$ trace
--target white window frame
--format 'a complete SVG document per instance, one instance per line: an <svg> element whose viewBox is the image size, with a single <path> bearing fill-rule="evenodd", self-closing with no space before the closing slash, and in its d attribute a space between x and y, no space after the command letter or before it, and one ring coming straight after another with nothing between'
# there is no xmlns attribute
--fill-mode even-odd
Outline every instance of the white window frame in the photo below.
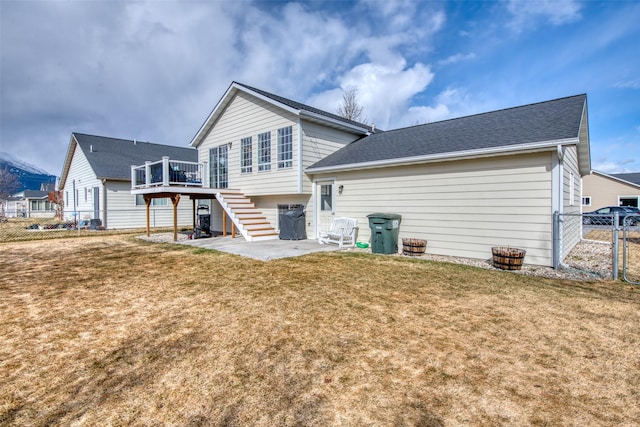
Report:
<svg viewBox="0 0 640 427"><path fill-rule="evenodd" d="M252 168L252 155L253 151L252 142L252 136L241 139L240 157L241 155L241 173L243 174L252 173L253 169Z"/></svg>
<svg viewBox="0 0 640 427"><path fill-rule="evenodd" d="M638 195L632 195L624 196L626 195L621 195L619 196L618 197L618 206L621 206L621 199L636 199L638 207L640 207L640 196Z"/></svg>
<svg viewBox="0 0 640 427"><path fill-rule="evenodd" d="M151 206L168 206L169 204L169 198L153 198L151 202ZM135 196L135 205L138 206L145 206L144 197L142 194L138 194L136 195Z"/></svg>
<svg viewBox="0 0 640 427"><path fill-rule="evenodd" d="M258 134L258 171L260 172L271 171L271 131Z"/></svg>
<svg viewBox="0 0 640 427"><path fill-rule="evenodd" d="M278 152L277 156L278 160L278 169L293 168L293 126L288 126L277 130L277 136L278 146L277 148Z"/></svg>

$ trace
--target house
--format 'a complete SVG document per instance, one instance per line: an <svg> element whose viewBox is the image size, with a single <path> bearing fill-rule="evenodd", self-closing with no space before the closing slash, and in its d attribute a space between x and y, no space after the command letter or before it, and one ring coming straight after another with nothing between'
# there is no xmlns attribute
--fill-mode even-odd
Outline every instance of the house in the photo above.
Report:
<svg viewBox="0 0 640 427"><path fill-rule="evenodd" d="M48 200L48 191L30 190L24 190L14 194L3 202L3 209L5 217L28 218L53 218L56 213L56 204Z"/></svg>
<svg viewBox="0 0 640 427"><path fill-rule="evenodd" d="M595 170L583 178L583 187L582 204L585 210L590 211L594 210L607 206L627 206L640 207L640 173L606 174Z"/></svg>
<svg viewBox="0 0 640 427"><path fill-rule="evenodd" d="M216 215L229 217L245 238L252 241L259 235L245 229L250 219L262 214L259 227L268 239L275 236L282 211L292 206L305 206L307 235L313 237L335 217L346 216L359 220L359 241L370 240L367 215L376 212L396 213L402 216L399 236L428 239L427 253L489 259L492 246L516 246L527 250L527 263L555 266L580 239L580 220L567 219L554 231L553 213L580 213L581 177L590 172L590 158L586 94L434 123L388 131L382 131L234 81L190 142L197 149L199 165L208 165L209 174L201 190L219 202ZM182 190L168 186L150 188L138 180L132 183L136 194ZM139 166L134 175L145 171Z"/></svg>
<svg viewBox="0 0 640 427"><path fill-rule="evenodd" d="M62 194L64 205L64 220L73 220L99 219L105 228L116 229L143 228L146 224L146 206L144 197L131 194L131 165L152 161L161 161L163 156L170 156L188 162L196 162L198 153L193 149L138 141L83 134L74 132L71 137L60 179L59 188ZM166 198L154 199L150 211L150 221L152 226L171 226L173 222L173 211L170 201ZM177 221L179 225L191 225L193 221L192 206L185 202L178 206Z"/></svg>

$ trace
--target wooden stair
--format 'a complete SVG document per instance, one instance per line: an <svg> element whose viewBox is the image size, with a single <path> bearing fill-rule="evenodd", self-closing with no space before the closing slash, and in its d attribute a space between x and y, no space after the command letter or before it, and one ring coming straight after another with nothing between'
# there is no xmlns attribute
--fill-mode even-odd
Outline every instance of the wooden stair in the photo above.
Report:
<svg viewBox="0 0 640 427"><path fill-rule="evenodd" d="M254 203L240 191L236 190L222 190L216 194L217 200L235 225L237 229L247 241L270 240L279 238L279 234L273 227L262 213L256 208Z"/></svg>

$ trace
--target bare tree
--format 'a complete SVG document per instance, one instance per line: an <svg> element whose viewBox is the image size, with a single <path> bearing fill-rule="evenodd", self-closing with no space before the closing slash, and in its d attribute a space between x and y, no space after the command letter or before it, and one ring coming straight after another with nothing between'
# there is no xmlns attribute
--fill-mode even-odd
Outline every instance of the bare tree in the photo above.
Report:
<svg viewBox="0 0 640 427"><path fill-rule="evenodd" d="M358 91L357 87L349 87L343 91L343 99L337 110L337 114L347 119L359 122L363 122L367 119L362 117L362 113L363 107L359 104L357 96Z"/></svg>
<svg viewBox="0 0 640 427"><path fill-rule="evenodd" d="M17 175L13 173L7 168L0 168L0 200L6 200L10 196L20 187L20 183Z"/></svg>

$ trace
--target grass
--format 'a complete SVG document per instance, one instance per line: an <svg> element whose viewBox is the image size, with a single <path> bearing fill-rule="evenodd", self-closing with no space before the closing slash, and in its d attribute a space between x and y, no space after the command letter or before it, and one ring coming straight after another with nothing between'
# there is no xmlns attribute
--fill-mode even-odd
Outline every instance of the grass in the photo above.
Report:
<svg viewBox="0 0 640 427"><path fill-rule="evenodd" d="M170 244L151 244L123 236L105 236L92 238L0 244L0 379L0 425L253 425L257 426L400 425L634 425L640 417L640 288L615 282L587 283L546 279L405 258L352 253L325 253L268 262Z"/></svg>

